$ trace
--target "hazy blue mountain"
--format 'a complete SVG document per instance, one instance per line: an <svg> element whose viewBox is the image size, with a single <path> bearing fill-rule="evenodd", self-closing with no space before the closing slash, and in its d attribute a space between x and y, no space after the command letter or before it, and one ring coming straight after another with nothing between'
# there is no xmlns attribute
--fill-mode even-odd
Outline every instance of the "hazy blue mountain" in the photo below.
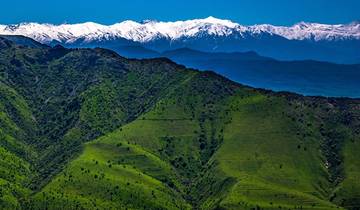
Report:
<svg viewBox="0 0 360 210"><path fill-rule="evenodd" d="M122 46L118 47L114 50L117 52L121 55L125 57L132 58L152 58L161 57L161 53L158 52L154 50L151 50L141 46Z"/></svg>
<svg viewBox="0 0 360 210"><path fill-rule="evenodd" d="M152 50L150 55L148 49L136 47L128 47L116 51L125 57L134 58L165 57L191 68L206 70L212 70L234 81L244 84L256 87L280 91L289 91L309 95L335 96L346 97L360 97L360 85L359 81L360 75L360 64L349 65L329 63L310 60L298 61L281 61L266 57L261 56L254 52L215 53L203 52L186 48L178 49L161 53L156 53Z"/></svg>

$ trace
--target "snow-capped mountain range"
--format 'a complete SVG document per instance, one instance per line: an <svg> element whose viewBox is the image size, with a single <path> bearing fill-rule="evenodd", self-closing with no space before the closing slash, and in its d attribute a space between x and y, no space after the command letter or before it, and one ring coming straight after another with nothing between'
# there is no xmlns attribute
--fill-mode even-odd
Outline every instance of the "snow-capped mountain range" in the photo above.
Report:
<svg viewBox="0 0 360 210"><path fill-rule="evenodd" d="M275 26L267 24L245 26L231 21L209 17L207 18L172 22L150 21L137 22L133 21L125 21L111 25L103 25L91 22L76 24L63 24L59 25L32 23L22 23L14 25L0 25L0 35L22 35L33 39L41 43L53 46L59 44L69 47L101 47L113 50L122 55L129 55L129 51L137 53L131 57L140 58L155 56L152 51L161 52L183 48L190 48L196 50L208 52L239 52L254 51L261 55L282 60L301 60L308 59L341 63L360 63L360 22L353 22L349 24L328 25L324 24L303 22L290 26Z"/></svg>
<svg viewBox="0 0 360 210"><path fill-rule="evenodd" d="M228 20L217 19L213 17L209 17L204 19L196 19L192 20L171 22L143 21L142 23L131 21L126 21L107 26L91 22L76 24L63 24L59 25L32 23L22 23L14 25L0 25L0 34L7 35L23 35L34 39L42 43L48 43L57 42L70 44L80 40L84 42L89 42L103 40L112 40L121 38L142 43L153 41L159 39L165 39L174 40L190 38L206 35L220 37L232 36L241 38L249 34L255 36L263 33L280 36L290 40L310 40L319 41L326 40L328 41L353 39L360 40L360 22L355 22L348 24L329 25L323 24L302 22L289 27L283 26L275 26L267 24L248 26L241 25Z"/></svg>

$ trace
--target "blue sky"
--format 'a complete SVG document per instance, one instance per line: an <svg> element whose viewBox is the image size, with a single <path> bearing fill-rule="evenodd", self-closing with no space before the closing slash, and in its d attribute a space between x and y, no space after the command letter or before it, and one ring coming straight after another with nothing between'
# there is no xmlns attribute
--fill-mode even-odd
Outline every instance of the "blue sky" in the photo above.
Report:
<svg viewBox="0 0 360 210"><path fill-rule="evenodd" d="M348 23L355 20L360 20L360 0L175 0L103 0L99 1L89 0L6 0L1 3L0 24L6 24L23 22L60 23L73 23L90 21L105 24L110 24L122 21L128 19L139 21L147 19L161 20L166 21L200 18L211 16L228 19L247 25L262 23L269 23L277 25L290 25L302 21L328 23Z"/></svg>

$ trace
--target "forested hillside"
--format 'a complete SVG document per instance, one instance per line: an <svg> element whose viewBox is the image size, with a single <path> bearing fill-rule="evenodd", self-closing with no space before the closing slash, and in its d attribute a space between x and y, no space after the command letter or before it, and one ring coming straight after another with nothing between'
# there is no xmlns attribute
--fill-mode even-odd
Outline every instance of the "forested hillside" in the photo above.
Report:
<svg viewBox="0 0 360 210"><path fill-rule="evenodd" d="M16 40L0 38L0 209L344 209L360 209L360 99L305 97L290 93L277 93L240 85L212 72L203 72L186 68L166 59L131 60L126 59L111 51L102 49L68 49L58 46L52 48Z"/></svg>

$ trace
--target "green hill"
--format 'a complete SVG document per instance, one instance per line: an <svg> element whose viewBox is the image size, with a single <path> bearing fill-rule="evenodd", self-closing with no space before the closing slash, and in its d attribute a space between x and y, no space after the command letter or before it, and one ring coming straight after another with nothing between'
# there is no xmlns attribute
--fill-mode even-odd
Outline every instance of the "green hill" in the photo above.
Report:
<svg viewBox="0 0 360 210"><path fill-rule="evenodd" d="M0 208L5 209L233 209L354 209L360 208L360 114L360 100L313 97L305 97L289 93L278 93L242 86L211 72L201 72L180 66L166 59L128 60L110 51L102 49L74 49L34 47L23 46L0 37L0 83L1 137L0 185Z"/></svg>

